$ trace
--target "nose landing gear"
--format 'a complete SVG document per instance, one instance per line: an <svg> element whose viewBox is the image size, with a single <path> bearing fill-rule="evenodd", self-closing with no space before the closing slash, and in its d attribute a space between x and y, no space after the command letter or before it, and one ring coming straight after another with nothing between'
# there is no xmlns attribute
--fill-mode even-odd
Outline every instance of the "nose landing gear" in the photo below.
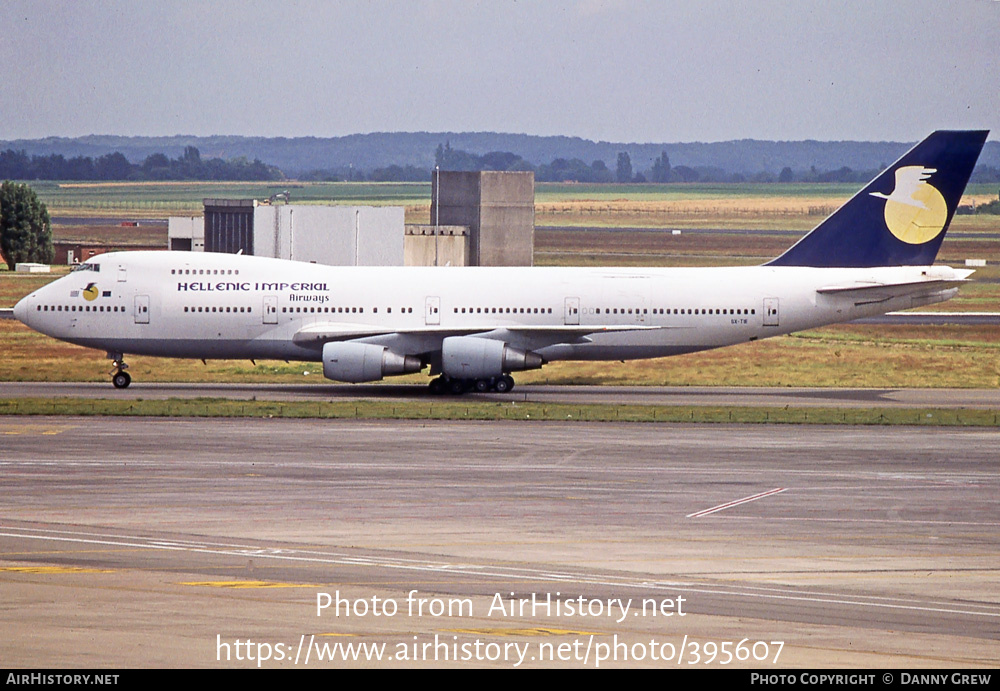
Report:
<svg viewBox="0 0 1000 691"><path fill-rule="evenodd" d="M120 389L127 388L131 382L131 376L125 371L129 367L124 361L122 353L108 353L108 357L112 360L113 367L116 368L112 372L112 383L115 388Z"/></svg>

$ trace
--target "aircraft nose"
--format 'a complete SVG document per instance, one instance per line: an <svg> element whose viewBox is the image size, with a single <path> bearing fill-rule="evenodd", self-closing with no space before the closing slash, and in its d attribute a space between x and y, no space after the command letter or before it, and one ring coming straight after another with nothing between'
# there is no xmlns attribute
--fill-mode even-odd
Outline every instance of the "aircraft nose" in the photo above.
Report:
<svg viewBox="0 0 1000 691"><path fill-rule="evenodd" d="M28 326L29 307L28 303L29 299L25 297L16 304L13 311L16 319Z"/></svg>

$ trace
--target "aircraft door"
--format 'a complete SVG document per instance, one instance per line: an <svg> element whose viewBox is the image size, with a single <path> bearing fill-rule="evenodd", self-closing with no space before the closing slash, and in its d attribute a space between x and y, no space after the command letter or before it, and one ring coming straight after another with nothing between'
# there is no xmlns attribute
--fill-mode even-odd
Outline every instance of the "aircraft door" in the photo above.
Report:
<svg viewBox="0 0 1000 691"><path fill-rule="evenodd" d="M149 296L145 295L136 295L134 299L134 318L136 324L149 324L149 305L150 303Z"/></svg>
<svg viewBox="0 0 1000 691"><path fill-rule="evenodd" d="M564 325L580 325L580 298L576 297L565 297L564 316Z"/></svg>
<svg viewBox="0 0 1000 691"><path fill-rule="evenodd" d="M779 326L779 298L764 298L763 311L763 326Z"/></svg>
<svg viewBox="0 0 1000 691"><path fill-rule="evenodd" d="M440 325L440 297L427 297L425 304L425 325Z"/></svg>
<svg viewBox="0 0 1000 691"><path fill-rule="evenodd" d="M277 307L277 296L264 296L263 299L262 319L264 324L278 324Z"/></svg>

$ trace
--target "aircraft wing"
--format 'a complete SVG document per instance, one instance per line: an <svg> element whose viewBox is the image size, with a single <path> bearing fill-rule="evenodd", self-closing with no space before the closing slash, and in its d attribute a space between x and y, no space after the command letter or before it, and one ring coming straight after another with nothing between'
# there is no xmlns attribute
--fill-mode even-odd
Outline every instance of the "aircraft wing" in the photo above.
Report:
<svg viewBox="0 0 1000 691"><path fill-rule="evenodd" d="M430 338L439 342L448 336L474 336L507 342L532 349L560 343L586 342L588 336L603 333L655 330L669 327L642 325L616 326L584 325L519 325L502 328L488 327L460 329L430 325L398 329L364 328L355 323L321 322L306 326L295 333L292 341L299 345L321 344L329 342L397 336Z"/></svg>

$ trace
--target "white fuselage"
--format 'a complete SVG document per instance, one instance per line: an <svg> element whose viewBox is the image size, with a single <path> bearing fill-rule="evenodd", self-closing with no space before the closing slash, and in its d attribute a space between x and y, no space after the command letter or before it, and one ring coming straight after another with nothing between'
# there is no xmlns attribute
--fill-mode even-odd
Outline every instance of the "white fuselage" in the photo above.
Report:
<svg viewBox="0 0 1000 691"><path fill-rule="evenodd" d="M944 267L899 267L854 269L779 267L660 268L511 268L337 267L227 254L176 252L126 252L100 255L77 271L31 294L17 305L16 317L36 330L62 340L112 353L202 358L268 358L319 361L324 340L355 340L425 357L440 350L443 337L469 335L496 339L539 354L546 360L603 360L657 357L719 347L941 301L954 296L956 288L941 281L959 281L968 273ZM864 286L869 292L851 293L850 286ZM833 285L845 292L818 292Z"/></svg>

